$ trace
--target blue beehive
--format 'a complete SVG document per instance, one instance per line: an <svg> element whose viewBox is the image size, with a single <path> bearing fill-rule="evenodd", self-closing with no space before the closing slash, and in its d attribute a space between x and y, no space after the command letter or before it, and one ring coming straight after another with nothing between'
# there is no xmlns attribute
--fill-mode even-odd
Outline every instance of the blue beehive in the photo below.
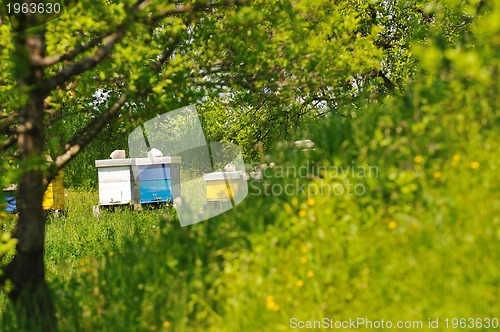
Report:
<svg viewBox="0 0 500 332"><path fill-rule="evenodd" d="M137 158L132 160L134 177L134 201L141 204L168 202L172 202L174 198L180 196L180 167L181 157L156 157L154 158Z"/></svg>
<svg viewBox="0 0 500 332"><path fill-rule="evenodd" d="M5 212L12 213L16 213L17 211L16 193L15 190L5 190L4 192L4 196L6 205Z"/></svg>

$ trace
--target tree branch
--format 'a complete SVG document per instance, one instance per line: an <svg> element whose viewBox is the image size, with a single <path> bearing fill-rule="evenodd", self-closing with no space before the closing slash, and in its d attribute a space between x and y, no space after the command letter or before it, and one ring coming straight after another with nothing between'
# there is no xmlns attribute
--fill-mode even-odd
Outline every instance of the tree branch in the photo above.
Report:
<svg viewBox="0 0 500 332"><path fill-rule="evenodd" d="M116 31L108 35L102 40L104 44L96 50L96 52L92 55L84 58L75 63L69 65L61 70L59 73L44 81L44 91L50 91L63 84L71 78L97 66L101 62L108 57L116 44L123 38L131 24L136 19L138 14L144 7L148 5L151 0L139 0L131 9L129 13L122 23L116 27ZM43 63L42 59L36 59L34 60ZM98 44L98 41L92 41L91 43Z"/></svg>
<svg viewBox="0 0 500 332"><path fill-rule="evenodd" d="M44 181L45 186L49 184L57 175L61 169L81 152L81 150L87 146L111 120L117 116L131 93L132 92L127 89L110 108L100 115L95 117L73 135L68 141L65 146L65 150L63 153L56 157L49 169ZM150 67L154 71L158 71L165 62L171 57L181 40L180 36L177 36L169 48L168 46L157 61ZM142 96L152 91L153 86L148 86L148 87L135 94L135 96Z"/></svg>
<svg viewBox="0 0 500 332"><path fill-rule="evenodd" d="M47 186L57 175L60 169L61 169L70 161L79 154L79 152L89 144L105 126L109 123L111 119L118 115L121 108L127 100L131 92L125 91L118 99L108 110L99 117L96 117L77 133L78 134L83 133L77 140L74 135L65 147L65 151L55 159L49 168L48 173L44 180L44 185Z"/></svg>
<svg viewBox="0 0 500 332"><path fill-rule="evenodd" d="M208 10L212 8L223 7L233 5L243 5L247 3L247 0L227 0L226 2L220 3L216 3L210 2L177 6L160 14L149 19L144 21L144 23L149 24L153 24L158 22L165 18L176 15L191 12L197 12L204 11Z"/></svg>
<svg viewBox="0 0 500 332"><path fill-rule="evenodd" d="M71 78L86 71L95 67L109 55L115 45L123 36L125 31L121 30L107 37L105 40L105 44L98 49L92 56L86 57L77 62L70 65L64 68L57 74L45 81L44 88L46 91L50 91L63 84Z"/></svg>
<svg viewBox="0 0 500 332"><path fill-rule="evenodd" d="M384 84L388 90L392 91L396 89L396 85L388 78L387 77L383 72L379 70L376 74L376 76L383 78Z"/></svg>
<svg viewBox="0 0 500 332"><path fill-rule="evenodd" d="M57 112L59 113L49 115L48 120L50 123L51 124L52 124L58 121L67 117L80 114L87 113L88 111L84 109L81 110L72 112L65 113L61 112Z"/></svg>
<svg viewBox="0 0 500 332"><path fill-rule="evenodd" d="M0 151L5 151L7 150L14 145L17 141L17 135L13 135L6 140L0 143Z"/></svg>
<svg viewBox="0 0 500 332"><path fill-rule="evenodd" d="M109 30L103 33L99 33L95 38L88 42L74 49L63 54L46 57L35 57L31 58L32 64L45 67L49 67L60 62L73 60L77 56L82 53L89 50L98 45L105 39L109 38L118 30L122 28L123 23L114 28ZM131 8L134 9L140 2Z"/></svg>
<svg viewBox="0 0 500 332"><path fill-rule="evenodd" d="M41 57L31 57L31 63L37 66L48 67L64 61L70 61L80 54L93 48L101 43L103 39L109 37L113 34L114 30L112 31L108 31L105 33L98 34L96 37L87 43L80 46L72 50L67 52L64 54L47 57L39 58Z"/></svg>
<svg viewBox="0 0 500 332"><path fill-rule="evenodd" d="M116 117L132 92L127 89L110 108L100 115L94 118L90 121L73 135L64 147L65 151L56 158L49 168L44 180L45 187L56 177L58 173L63 167L80 153L82 149L86 147L111 120ZM70 78L96 66L100 62L108 56L117 42L123 37L127 29L129 22L136 18L136 13L149 3L150 0L145 0L137 2L130 19L126 19L119 29L108 37L104 45L99 48L93 56L86 57L78 62L67 67L47 81L46 89L52 89L62 84ZM169 12L164 13L163 17L179 13L202 10L222 5L226 6L234 4L238 5L246 2L246 0L234 1L230 0L222 4L204 4L180 6ZM167 47L151 68L152 70L157 71L169 60L182 39L180 35L177 35L173 43ZM150 86L133 95L137 96L144 95L152 91L153 86ZM157 16L155 19L161 20L161 16Z"/></svg>
<svg viewBox="0 0 500 332"><path fill-rule="evenodd" d="M0 134L13 134L14 132L10 127L15 124L15 121L18 116L18 112L13 112L7 116L3 116L0 120Z"/></svg>

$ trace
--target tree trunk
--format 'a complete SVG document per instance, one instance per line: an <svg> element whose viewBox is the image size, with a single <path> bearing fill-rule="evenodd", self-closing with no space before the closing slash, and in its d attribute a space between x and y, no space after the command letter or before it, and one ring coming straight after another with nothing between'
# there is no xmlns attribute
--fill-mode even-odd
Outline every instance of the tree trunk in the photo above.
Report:
<svg viewBox="0 0 500 332"><path fill-rule="evenodd" d="M45 189L43 183L43 165L45 161L44 151L45 145L44 114L44 101L46 94L43 89L43 79L44 71L43 67L35 65L33 59L44 57L45 41L45 36L42 28L36 28L26 31L20 31L16 33L15 41L16 53L16 74L18 82L20 105L18 112L19 116L17 132L21 174L18 187L17 208L19 212L19 218L13 236L18 239L15 257L5 269L5 277L13 281L14 287L9 295L13 302L21 329L29 331L51 331L55 329L55 315L49 289L45 279L44 256L45 224L45 213L42 208L43 193Z"/></svg>

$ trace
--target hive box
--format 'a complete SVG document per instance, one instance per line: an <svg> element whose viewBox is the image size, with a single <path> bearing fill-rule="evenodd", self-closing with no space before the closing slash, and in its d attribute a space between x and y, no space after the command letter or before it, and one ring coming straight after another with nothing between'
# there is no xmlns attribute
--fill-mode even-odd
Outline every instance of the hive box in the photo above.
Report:
<svg viewBox="0 0 500 332"><path fill-rule="evenodd" d="M174 198L180 196L180 169L181 157L168 157L140 158L136 158L132 160L132 167L134 180L133 201L137 203L143 204L165 202L172 202Z"/></svg>
<svg viewBox="0 0 500 332"><path fill-rule="evenodd" d="M47 211L59 211L64 213L65 204L65 200L63 182L63 173L61 170L58 175L49 184L44 194L42 204L42 208ZM14 185L12 185L8 188L4 189L4 194L6 202L6 207L5 211L11 213L17 213L17 199L16 201L17 187Z"/></svg>
<svg viewBox="0 0 500 332"><path fill-rule="evenodd" d="M131 159L108 159L106 160L96 160L95 165L98 169L99 193L99 205L111 205L130 204L132 201L132 192L133 184L131 172Z"/></svg>
<svg viewBox="0 0 500 332"><path fill-rule="evenodd" d="M43 199L42 206L44 210L64 211L65 203L63 181L63 175L62 170L48 186L44 194Z"/></svg>
<svg viewBox="0 0 500 332"><path fill-rule="evenodd" d="M234 172L217 172L205 174L203 175L206 185L206 189L207 201L212 201L233 200L236 196L238 191L242 188L246 188L246 183L244 173L240 171Z"/></svg>
<svg viewBox="0 0 500 332"><path fill-rule="evenodd" d="M99 189L99 205L117 205L137 203L143 204L167 202L172 202L174 198L180 196L180 169L181 157L163 157L145 158L96 160L95 164L98 169Z"/></svg>
<svg viewBox="0 0 500 332"><path fill-rule="evenodd" d="M15 213L17 212L16 191L14 190L9 190L5 189L4 192L5 204L6 202L5 212L11 213Z"/></svg>

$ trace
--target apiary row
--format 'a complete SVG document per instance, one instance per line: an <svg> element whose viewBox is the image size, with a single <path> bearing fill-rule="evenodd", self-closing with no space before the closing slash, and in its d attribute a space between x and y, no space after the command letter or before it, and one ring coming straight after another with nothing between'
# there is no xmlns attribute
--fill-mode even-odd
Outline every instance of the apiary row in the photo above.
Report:
<svg viewBox="0 0 500 332"><path fill-rule="evenodd" d="M172 202L174 198L180 196L180 169L181 157L168 157L145 158L96 160L95 165L98 170L99 192L99 205L104 206L131 204L146 204L155 203Z"/></svg>
<svg viewBox="0 0 500 332"><path fill-rule="evenodd" d="M98 171L99 195L99 206L110 206L161 203L172 203L175 198L180 196L180 174L181 158L166 156L151 158L128 158L116 159L96 160L95 165ZM234 199L235 193L246 183L242 172L236 170L231 172L219 172L204 174L203 178L206 186L206 201L214 202ZM63 173L61 172L48 186L43 199L43 210L65 212L65 199L63 183ZM3 190L6 203L5 212L17 213L16 190L15 186Z"/></svg>
<svg viewBox="0 0 500 332"><path fill-rule="evenodd" d="M61 171L56 177L48 186L44 194L42 204L43 209L47 211L61 212L64 213L65 211L65 199L63 183L63 172ZM3 190L4 192L5 204L6 202L5 212L12 213L17 213L17 202L16 197L17 193L17 189L15 186L11 186Z"/></svg>
<svg viewBox="0 0 500 332"><path fill-rule="evenodd" d="M168 157L121 159L96 160L95 164L98 170L99 192L99 206L129 205L133 204L172 203L174 199L181 196L180 189L180 177L181 157ZM245 178L240 170L231 172L219 172L204 174L203 178L205 183L206 197L206 202L213 202L233 199L235 193L246 184Z"/></svg>

